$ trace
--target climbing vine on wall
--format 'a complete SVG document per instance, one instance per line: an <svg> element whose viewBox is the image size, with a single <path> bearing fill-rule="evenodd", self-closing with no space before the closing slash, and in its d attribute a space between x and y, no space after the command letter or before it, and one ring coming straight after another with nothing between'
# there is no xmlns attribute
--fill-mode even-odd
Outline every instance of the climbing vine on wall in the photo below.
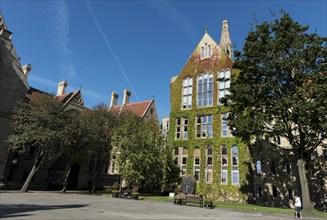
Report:
<svg viewBox="0 0 327 220"><path fill-rule="evenodd" d="M201 153L200 160L200 178L197 184L197 194L210 194L219 199L236 201L240 199L243 200L244 196L240 190L240 186L248 184L247 176L248 172L248 164L250 160L250 155L247 146L238 139L234 137L227 137L221 138L221 114L229 112L227 108L218 104L217 87L219 83L218 78L218 72L223 69L231 69L232 78L238 74L237 70L232 69L232 61L216 44L213 48L213 53L210 58L200 59L199 46L194 52L180 73L171 84L171 90L170 99L171 103L170 124L170 131L168 135L168 147L171 148L171 153L175 147L183 147L188 149L187 162L187 174L194 174L194 149L199 148ZM213 83L213 106L209 107L204 107L198 108L196 100L197 90L197 76L205 72L213 73L214 78ZM203 115L213 115L213 138L196 138L195 130L195 123L196 117ZM181 110L182 96L182 85L184 77L192 77L193 82L192 93L192 107L188 110ZM239 184L232 186L231 179L232 174L231 159L231 148L237 145L239 152ZM220 146L225 145L228 149L228 183L224 185L220 184L221 180L220 172L221 156ZM176 118L189 118L188 129L188 139L184 140L175 140L176 126ZM212 183L206 183L206 150L208 146L212 146L213 152Z"/></svg>

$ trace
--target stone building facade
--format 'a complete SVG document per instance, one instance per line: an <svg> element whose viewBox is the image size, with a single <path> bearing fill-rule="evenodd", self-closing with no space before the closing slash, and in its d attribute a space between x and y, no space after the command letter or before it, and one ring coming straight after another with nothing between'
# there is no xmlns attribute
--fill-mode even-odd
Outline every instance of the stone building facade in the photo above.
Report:
<svg viewBox="0 0 327 220"><path fill-rule="evenodd" d="M8 145L5 141L10 134L10 130L11 116L13 108L18 102L24 99L26 93L29 88L27 81L27 77L28 73L31 69L31 65L27 65L22 67L12 41L12 33L8 29L0 12L0 178L3 177L4 179L4 171L7 163L11 163L13 161L8 160Z"/></svg>
<svg viewBox="0 0 327 220"><path fill-rule="evenodd" d="M197 192L201 194L211 194L217 198L224 200L237 201L245 199L240 188L248 183L248 165L250 162L249 152L247 146L238 139L232 136L226 121L228 110L219 100L230 92L230 82L233 75L237 74L237 71L232 68L233 63L231 41L229 33L228 21L224 20L222 26L220 45L210 36L207 29L199 43L178 76L172 77L170 85L170 100L171 104L170 123L170 129L168 133L168 145L172 150L175 163L180 169L181 176L188 174L194 175L197 182Z"/></svg>

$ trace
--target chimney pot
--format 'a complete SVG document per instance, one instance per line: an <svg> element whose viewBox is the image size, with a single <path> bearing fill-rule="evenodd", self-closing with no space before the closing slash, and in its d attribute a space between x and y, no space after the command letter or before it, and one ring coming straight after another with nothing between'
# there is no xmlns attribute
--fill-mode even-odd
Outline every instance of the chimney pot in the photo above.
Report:
<svg viewBox="0 0 327 220"><path fill-rule="evenodd" d="M119 96L116 92L112 92L110 105L109 108L109 109L112 108L112 107L117 105L117 101Z"/></svg>
<svg viewBox="0 0 327 220"><path fill-rule="evenodd" d="M131 95L131 92L129 90L125 89L124 91L123 104L121 105L126 105L130 102L129 101Z"/></svg>
<svg viewBox="0 0 327 220"><path fill-rule="evenodd" d="M69 83L65 80L58 83L57 97L58 96L63 95L65 92L66 88L68 84Z"/></svg>
<svg viewBox="0 0 327 220"><path fill-rule="evenodd" d="M29 73L31 70L32 69L31 64L27 64L27 65L22 66L22 69L26 79L28 79Z"/></svg>

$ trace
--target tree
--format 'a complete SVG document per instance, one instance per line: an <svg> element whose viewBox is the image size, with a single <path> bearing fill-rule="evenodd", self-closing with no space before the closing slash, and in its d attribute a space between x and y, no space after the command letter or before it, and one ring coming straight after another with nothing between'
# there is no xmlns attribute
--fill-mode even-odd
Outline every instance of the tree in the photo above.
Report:
<svg viewBox="0 0 327 220"><path fill-rule="evenodd" d="M39 94L33 99L28 101L26 100L18 105L13 112L11 128L12 128L13 134L8 137L8 143L10 147L10 150L16 153L21 154L33 148L35 149L35 156L33 166L20 192L26 192L32 179L45 160L58 156L59 152L58 148L61 132L63 114L62 107L62 103L49 94Z"/></svg>
<svg viewBox="0 0 327 220"><path fill-rule="evenodd" d="M309 155L326 140L327 116L326 108L327 104L326 93L327 77L326 66L326 38L319 36L315 33L307 34L309 26L303 26L296 22L285 12L281 10L281 17L269 23L265 21L249 32L242 50L234 52L235 60L234 67L240 71L237 77L232 80L231 89L231 95L224 100L225 104L229 106L232 114L229 118L229 126L233 128L232 134L249 142L254 139L261 140L263 136L274 137L281 136L287 139L292 147L297 160L299 177L297 178L300 182L304 209L309 209L313 207L310 198L305 162L310 160ZM270 121L274 123L271 127Z"/></svg>
<svg viewBox="0 0 327 220"><path fill-rule="evenodd" d="M64 118L64 122L65 126L62 129L61 134L61 139L60 148L62 157L66 158L67 163L66 172L61 192L66 192L68 186L70 173L73 166L77 161L79 159L86 155L91 146L90 143L91 136L90 129L89 124L90 126L90 122L85 112L85 110L81 111L70 109L65 112Z"/></svg>
<svg viewBox="0 0 327 220"><path fill-rule="evenodd" d="M163 139L158 125L151 121L142 120L142 119L131 112L127 111L120 114L117 128L115 130L113 138L113 149L112 153L119 173L124 181L130 186L139 186L144 191L160 191L163 177L162 152L164 147Z"/></svg>
<svg viewBox="0 0 327 220"><path fill-rule="evenodd" d="M92 147L89 151L94 154L97 161L95 172L93 172L93 177L91 191L93 194L95 191L98 178L105 164L109 168L109 163L110 153L112 149L112 145L111 140L113 132L116 127L117 120L117 116L113 113L109 111L105 104L100 104L91 111L86 112L88 118L90 122L89 126L90 138L90 144Z"/></svg>

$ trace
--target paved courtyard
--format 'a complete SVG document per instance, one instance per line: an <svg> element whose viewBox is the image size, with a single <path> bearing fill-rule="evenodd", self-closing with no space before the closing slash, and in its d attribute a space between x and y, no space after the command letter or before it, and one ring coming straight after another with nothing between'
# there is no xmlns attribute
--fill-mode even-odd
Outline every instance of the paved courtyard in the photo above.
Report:
<svg viewBox="0 0 327 220"><path fill-rule="evenodd" d="M292 216L254 213L245 213L234 211L230 211L217 208L215 209L209 209L187 206L180 206L168 203L153 201L117 199L106 196L94 196L78 194L62 194L54 192L33 192L27 193L9 192L7 193L0 193L0 219L250 219L292 219Z"/></svg>

